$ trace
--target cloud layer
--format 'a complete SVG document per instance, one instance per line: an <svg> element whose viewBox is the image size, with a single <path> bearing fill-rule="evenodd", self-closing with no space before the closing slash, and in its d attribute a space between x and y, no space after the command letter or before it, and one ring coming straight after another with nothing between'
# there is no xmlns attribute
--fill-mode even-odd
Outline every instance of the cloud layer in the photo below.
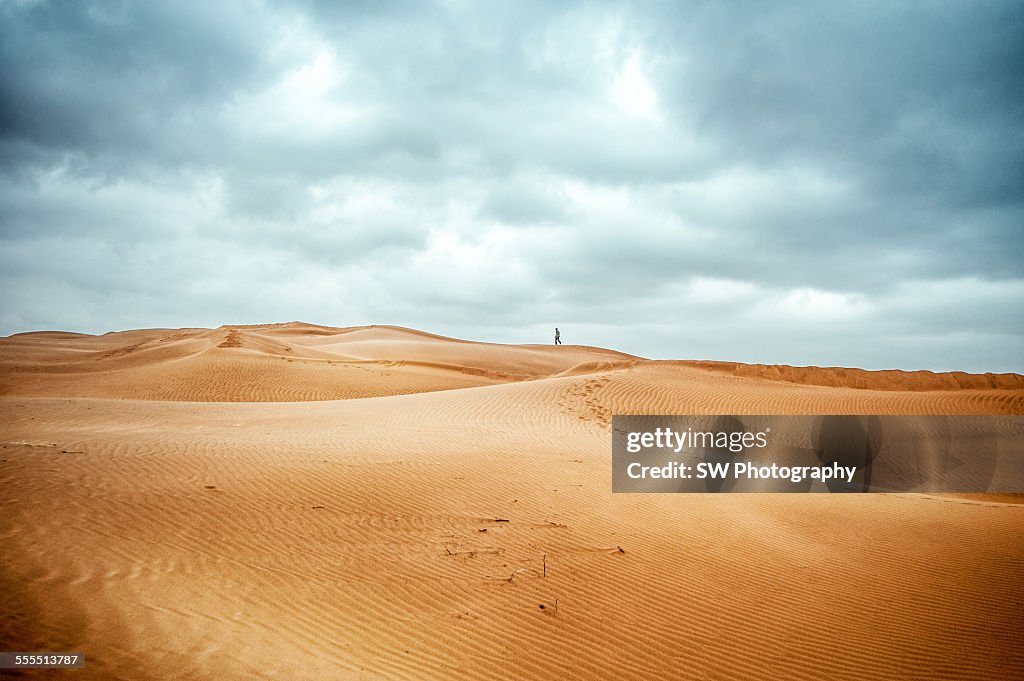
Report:
<svg viewBox="0 0 1024 681"><path fill-rule="evenodd" d="M299 319L334 325L393 323L484 341L547 342L557 324L566 342L609 346L645 356L935 370L1024 371L1024 10L1019 3L877 5L833 3L748 4L490 3L68 3L15 0L0 5L0 333L53 328L95 332L144 326L211 326Z"/></svg>

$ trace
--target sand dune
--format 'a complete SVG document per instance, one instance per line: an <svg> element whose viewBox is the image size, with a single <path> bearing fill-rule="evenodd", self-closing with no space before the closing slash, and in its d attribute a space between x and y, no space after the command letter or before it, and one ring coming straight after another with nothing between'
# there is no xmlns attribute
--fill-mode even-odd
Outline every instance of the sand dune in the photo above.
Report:
<svg viewBox="0 0 1024 681"><path fill-rule="evenodd" d="M49 332L21 334L0 340L0 394L192 401L299 401L345 399L453 389L533 379L559 373L588 362L613 362L631 358L621 353L594 348L535 346L509 346L461 341L407 329L383 326L338 329L298 323L249 327L235 326L209 330L201 329L132 331L93 336Z"/></svg>
<svg viewBox="0 0 1024 681"><path fill-rule="evenodd" d="M611 495L609 418L624 413L732 413L1023 414L1022 377L923 379L886 374L649 361L599 348L477 344L394 327L338 329L299 323L219 329L150 330L93 336L47 332L0 338L0 496L3 545L0 648L85 651L91 662L76 678L494 679L839 678L1015 678L1024 675L1020 589L1024 581L1024 507L1007 497L894 495Z"/></svg>
<svg viewBox="0 0 1024 681"><path fill-rule="evenodd" d="M751 377L805 384L835 387L849 387L878 390L916 391L1001 388L1010 389L1024 389L1024 376L1008 373L971 374L964 372L901 371L897 370L867 371L861 369L837 367L796 367L784 365L770 365L704 361L700 362L683 362L685 364L742 377Z"/></svg>

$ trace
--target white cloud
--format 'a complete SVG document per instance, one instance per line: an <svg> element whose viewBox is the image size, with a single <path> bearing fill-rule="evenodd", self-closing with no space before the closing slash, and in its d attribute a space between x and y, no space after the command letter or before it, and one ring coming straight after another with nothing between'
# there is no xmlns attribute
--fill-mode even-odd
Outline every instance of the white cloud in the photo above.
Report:
<svg viewBox="0 0 1024 681"><path fill-rule="evenodd" d="M610 88L610 97L617 106L631 116L653 120L661 120L661 114L658 106L659 100L656 92L646 76L638 55L633 54L625 62Z"/></svg>
<svg viewBox="0 0 1024 681"><path fill-rule="evenodd" d="M776 323L788 323L795 319L813 322L824 322L847 321L865 317L871 312L871 305L859 295L821 290L812 288L799 288L786 292L782 295L769 301L760 311L760 316L766 320Z"/></svg>

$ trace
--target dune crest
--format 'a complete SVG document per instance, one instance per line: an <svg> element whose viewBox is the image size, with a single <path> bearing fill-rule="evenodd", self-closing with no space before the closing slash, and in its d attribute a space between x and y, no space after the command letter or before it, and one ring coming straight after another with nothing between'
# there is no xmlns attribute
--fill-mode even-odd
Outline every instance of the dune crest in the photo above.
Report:
<svg viewBox="0 0 1024 681"><path fill-rule="evenodd" d="M1013 373L995 373L973 374L959 371L947 372L888 370L871 371L857 368L750 364L710 361L686 361L685 364L707 370L736 376L832 387L846 387L875 390L921 391L971 389L976 390L999 389L1024 389L1024 376Z"/></svg>
<svg viewBox="0 0 1024 681"><path fill-rule="evenodd" d="M689 361L652 361L611 350L582 346L506 345L460 340L407 328L383 325L340 328L297 322L279 324L222 326L216 329L149 329L107 333L100 336L58 332L23 333L0 339L0 395L15 395L214 402L314 401L374 397L484 386L548 378L578 376L679 365L737 377L841 388L893 391L1024 390L1024 376L1013 374L983 374L882 371L865 371L860 369L749 365L727 362Z"/></svg>
<svg viewBox="0 0 1024 681"><path fill-rule="evenodd" d="M51 332L14 335L0 340L0 394L184 401L250 402L311 401L372 397L482 386L533 379L553 375L586 362L618 361L628 355L594 348L501 345L458 340L401 327L379 326L336 328L293 322L284 324L223 326L216 329L153 329L118 332L95 336Z"/></svg>

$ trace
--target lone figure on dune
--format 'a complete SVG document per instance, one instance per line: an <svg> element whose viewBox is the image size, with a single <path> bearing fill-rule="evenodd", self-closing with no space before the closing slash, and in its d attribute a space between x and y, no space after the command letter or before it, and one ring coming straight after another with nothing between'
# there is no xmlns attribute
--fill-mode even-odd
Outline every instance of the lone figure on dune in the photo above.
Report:
<svg viewBox="0 0 1024 681"><path fill-rule="evenodd" d="M559 330L556 326L555 328L554 335L554 344L557 345L561 345L560 334Z"/></svg>

